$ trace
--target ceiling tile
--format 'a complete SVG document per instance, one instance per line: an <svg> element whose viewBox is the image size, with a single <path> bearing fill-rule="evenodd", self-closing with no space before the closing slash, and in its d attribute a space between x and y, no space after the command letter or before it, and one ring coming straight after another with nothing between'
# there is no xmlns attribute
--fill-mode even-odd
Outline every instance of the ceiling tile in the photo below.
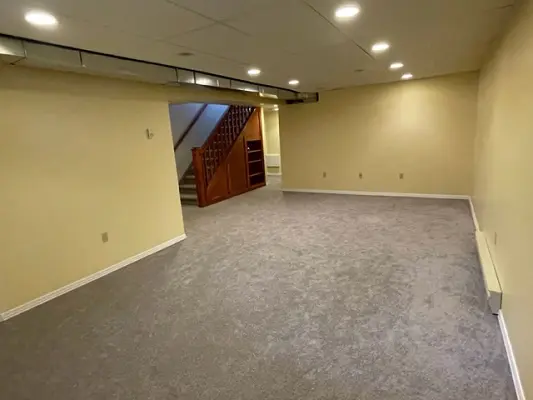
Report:
<svg viewBox="0 0 533 400"><path fill-rule="evenodd" d="M278 74L274 68L267 68L261 76L252 79L247 73L248 64L221 58L211 55L198 53L193 56L187 57L174 56L173 65L177 65L182 67L219 75L245 81L252 81L261 84L287 86L287 80L284 79L284 74ZM216 65L216 70L212 67Z"/></svg>
<svg viewBox="0 0 533 400"><path fill-rule="evenodd" d="M57 29L51 30L38 29L26 23L20 15L25 12L13 7L6 7L7 2L12 0L5 0L0 3L0 24L9 34L50 43L125 57L162 63L167 63L179 50L175 45L159 42L145 38L133 36L125 32L107 27L96 27L93 23L64 16L52 9L59 19L60 23Z"/></svg>
<svg viewBox="0 0 533 400"><path fill-rule="evenodd" d="M362 68L366 69L371 68L374 62L373 58L371 57L352 41L347 40L338 44L321 47L318 52L313 50L299 51L293 54L293 57L299 60L303 67L312 68L319 66L327 66L336 68L352 70L358 68Z"/></svg>
<svg viewBox="0 0 533 400"><path fill-rule="evenodd" d="M209 27L182 35L170 40L171 43L223 58L237 61L245 64L249 66L256 65L259 67L270 59L275 58L279 56L279 51L272 47L262 45L249 36L241 33L224 25L217 24Z"/></svg>
<svg viewBox="0 0 533 400"><path fill-rule="evenodd" d="M349 76L354 75L356 70L371 70L375 69L375 61L351 42L346 42L338 45L328 46L321 48L319 52L310 51L302 52L298 54L288 55L282 58L272 61L268 66L268 71L272 73L277 77L281 78L276 84L283 86L287 86L287 82L291 79L298 79L303 87L314 86L316 82L331 78L335 76Z"/></svg>
<svg viewBox="0 0 533 400"><path fill-rule="evenodd" d="M174 3L208 17L214 20L221 21L234 17L240 14L252 11L257 8L277 1L279 4L279 0L209 0L168 0Z"/></svg>
<svg viewBox="0 0 533 400"><path fill-rule="evenodd" d="M246 75L246 65L239 62L221 58L211 55L199 53L194 53L194 55L185 57L178 54L181 52L189 52L191 49L181 48L177 48L181 50L172 57L172 64L184 68L196 70L240 79L245 79L249 76Z"/></svg>
<svg viewBox="0 0 533 400"><path fill-rule="evenodd" d="M47 10L51 7L66 16L93 23L97 26L105 26L131 33L136 35L150 38L161 39L172 36L191 30L207 26L214 22L195 13L179 7L164 0L150 0L149 4L144 0L113 0L101 1L43 0L47 5ZM33 0L21 0L19 4L33 5Z"/></svg>
<svg viewBox="0 0 533 400"><path fill-rule="evenodd" d="M513 0L437 0L433 1L421 0L404 0L400 1L384 0L357 0L362 12L354 20L341 22L335 20L334 15L338 2L334 0L304 0L314 8L349 37L353 39L369 52L373 43L380 40L388 40L392 45L391 50L396 48L402 51L405 46L418 46L428 42L434 47L436 41L445 39L449 35L461 36L475 30L475 25L488 16L492 12L501 13L500 8ZM480 33L491 35L491 32L499 32L501 25L497 24ZM507 13L511 9L502 11Z"/></svg>
<svg viewBox="0 0 533 400"><path fill-rule="evenodd" d="M273 43L286 50L294 52L298 51L316 49L322 46L338 44L345 41L345 36L318 13L302 1L292 0L285 0L282 6L278 3L256 9L237 18L226 21L228 25L247 33L266 43Z"/></svg>

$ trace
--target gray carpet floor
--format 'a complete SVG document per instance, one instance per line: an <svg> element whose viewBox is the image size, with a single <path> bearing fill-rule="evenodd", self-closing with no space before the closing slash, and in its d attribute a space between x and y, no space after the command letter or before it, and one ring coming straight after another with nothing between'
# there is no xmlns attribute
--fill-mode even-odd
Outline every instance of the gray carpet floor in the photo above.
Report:
<svg viewBox="0 0 533 400"><path fill-rule="evenodd" d="M516 398L496 318L486 308L468 204L462 201L280 193L276 184L205 209L184 207L187 240L33 310L0 324L0 398L8 400L206 399L233 400L245 399L478 400L510 400Z"/></svg>

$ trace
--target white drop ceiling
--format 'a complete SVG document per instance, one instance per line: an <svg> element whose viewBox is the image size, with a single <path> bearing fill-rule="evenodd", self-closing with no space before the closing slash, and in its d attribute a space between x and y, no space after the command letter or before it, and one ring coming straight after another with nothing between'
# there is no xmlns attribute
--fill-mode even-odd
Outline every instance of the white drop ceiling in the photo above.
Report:
<svg viewBox="0 0 533 400"><path fill-rule="evenodd" d="M421 78L478 69L492 41L499 33L512 12L513 0L360 0L354 1L326 0L0 0L0 33L136 59L173 65L286 88L290 79L298 79L301 83L297 91L319 91L358 85L397 81L405 71ZM32 9L45 10L55 15L60 22L56 29L44 29L29 25L24 19L25 12ZM334 19L335 8L346 3L360 5L361 13L353 20L339 22ZM389 41L392 47L385 54L371 55L370 46L379 39ZM246 72L251 65L263 70L258 78L250 78ZM405 69L389 72L388 65L394 61L403 61ZM192 56L179 55L189 51Z"/></svg>

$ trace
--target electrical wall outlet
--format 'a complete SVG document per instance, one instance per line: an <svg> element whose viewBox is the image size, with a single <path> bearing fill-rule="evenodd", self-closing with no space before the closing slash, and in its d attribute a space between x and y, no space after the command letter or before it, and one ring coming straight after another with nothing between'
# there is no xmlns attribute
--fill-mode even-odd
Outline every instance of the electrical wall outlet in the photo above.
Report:
<svg viewBox="0 0 533 400"><path fill-rule="evenodd" d="M103 243L107 243L109 240L108 232L105 232L101 234L101 238Z"/></svg>
<svg viewBox="0 0 533 400"><path fill-rule="evenodd" d="M404 179L404 173L400 173L399 175L399 179L402 179L400 180Z"/></svg>
<svg viewBox="0 0 533 400"><path fill-rule="evenodd" d="M323 174L323 178L326 178L327 174L324 170Z"/></svg>

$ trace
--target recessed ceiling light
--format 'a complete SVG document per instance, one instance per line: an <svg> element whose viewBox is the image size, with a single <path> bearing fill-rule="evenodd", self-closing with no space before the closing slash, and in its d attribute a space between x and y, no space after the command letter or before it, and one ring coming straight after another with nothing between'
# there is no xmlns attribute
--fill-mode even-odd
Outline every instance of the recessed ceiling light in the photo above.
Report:
<svg viewBox="0 0 533 400"><path fill-rule="evenodd" d="M386 42L376 42L372 47L372 52L376 53L380 53L385 51L389 49L390 48L390 44Z"/></svg>
<svg viewBox="0 0 533 400"><path fill-rule="evenodd" d="M251 76L257 76L261 74L261 70L257 68L252 68L248 70L248 74Z"/></svg>
<svg viewBox="0 0 533 400"><path fill-rule="evenodd" d="M335 18L343 20L355 17L360 12L360 8L358 6L354 5L345 5L336 9L335 14Z"/></svg>
<svg viewBox="0 0 533 400"><path fill-rule="evenodd" d="M401 62L395 62L390 65L389 69L394 70L400 69L404 67L404 64Z"/></svg>
<svg viewBox="0 0 533 400"><path fill-rule="evenodd" d="M409 73L404 73L406 74L403 74L401 79L404 80L408 80L413 78L413 74Z"/></svg>
<svg viewBox="0 0 533 400"><path fill-rule="evenodd" d="M296 86L299 85L300 82L298 80L295 79L291 80L287 83L292 86Z"/></svg>
<svg viewBox="0 0 533 400"><path fill-rule="evenodd" d="M42 11L35 10L25 13L25 20L29 23L36 26L47 27L52 27L56 26L58 22L55 16L49 13Z"/></svg>

